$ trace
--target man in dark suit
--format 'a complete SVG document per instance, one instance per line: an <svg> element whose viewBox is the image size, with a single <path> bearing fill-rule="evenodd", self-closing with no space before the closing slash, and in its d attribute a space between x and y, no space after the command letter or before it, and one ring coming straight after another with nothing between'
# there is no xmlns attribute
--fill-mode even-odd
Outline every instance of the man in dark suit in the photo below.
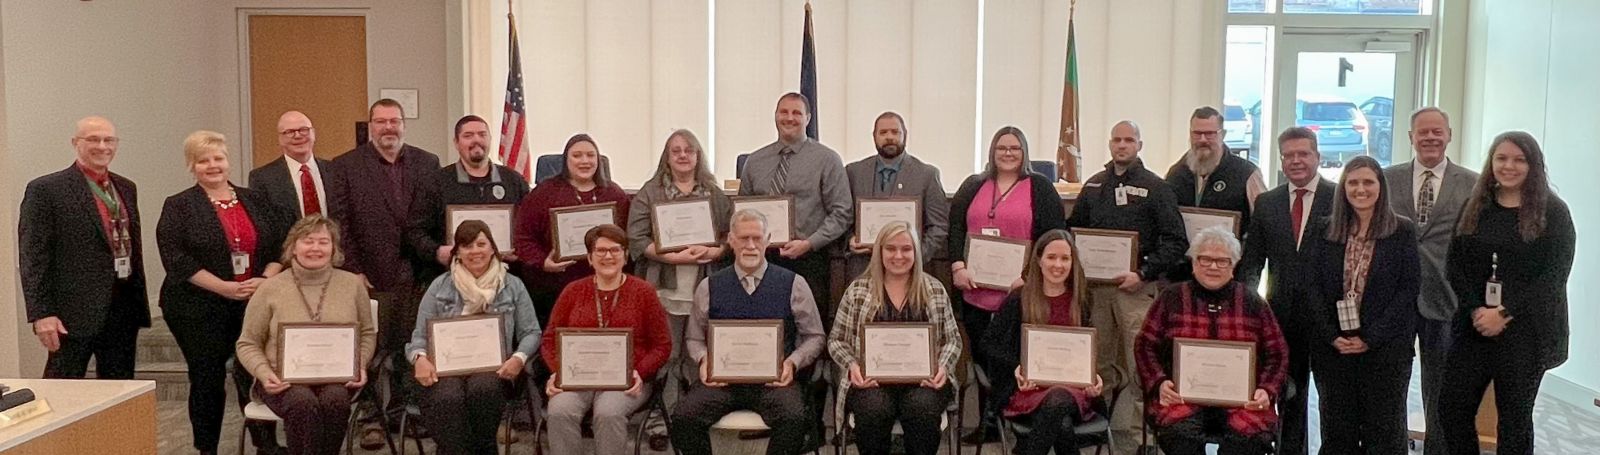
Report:
<svg viewBox="0 0 1600 455"><path fill-rule="evenodd" d="M97 377L104 379L129 379L133 378L138 329L150 326L135 183L109 171L119 142L114 125L105 118L90 116L79 121L71 143L78 153L76 163L63 170L35 179L27 185L19 216L19 267L28 319L49 354L43 377L48 378L84 378L91 356L97 361Z"/></svg>
<svg viewBox="0 0 1600 455"><path fill-rule="evenodd" d="M414 326L420 296L429 283L417 281L416 261L433 261L432 257L419 259L404 243L404 230L408 223L409 209L415 196L426 192L440 166L438 157L432 153L404 143L404 123L402 106L392 99L380 99L369 108L369 141L331 161L335 174L331 194L335 207L340 207L337 220L343 229L344 268L361 276L379 305L379 354L369 368L369 377L375 375L384 355L393 356L395 368L391 375L395 393L384 406L384 412L393 417L399 416L410 376L409 365L402 352ZM384 440L374 412L364 412L361 446L370 450L381 447Z"/></svg>
<svg viewBox="0 0 1600 455"><path fill-rule="evenodd" d="M1260 283L1262 268L1267 268L1268 282L1266 296L1282 329L1289 347L1289 377L1295 384L1295 395L1279 404L1282 421L1283 443L1278 452L1287 455L1303 455L1307 453L1307 402L1309 371L1308 321L1306 317L1315 303L1314 296L1308 293L1313 271L1305 265L1313 261L1310 245L1317 239L1306 237L1307 226L1329 214L1337 191L1334 183L1321 178L1317 172L1320 161L1316 133L1303 127L1292 127L1278 136L1281 166L1289 182L1262 194L1259 198L1250 220L1244 248L1240 279L1252 290Z"/></svg>
<svg viewBox="0 0 1600 455"><path fill-rule="evenodd" d="M300 111L288 111L281 115L277 125L277 135L278 146L283 155L283 159L271 161L251 171L248 182L250 189L264 193L269 200L287 213L293 213L296 219L310 214L323 214L330 217L337 217L327 193L330 161L314 157L314 147L316 136L311 120Z"/></svg>
<svg viewBox="0 0 1600 455"><path fill-rule="evenodd" d="M1436 107L1426 107L1412 114L1410 136L1415 154L1413 161L1392 166L1384 171L1392 208L1399 215L1412 219L1417 225L1418 254L1421 261L1417 332L1421 357L1421 381L1426 425L1430 429L1443 428L1436 411L1446 355L1452 342L1451 324L1457 309L1457 299L1448 281L1445 262L1455 227L1479 177L1477 173L1450 161L1445 153L1453 135L1447 114ZM1431 455L1447 453L1443 436L1439 431L1428 431L1424 443L1424 452Z"/></svg>
<svg viewBox="0 0 1600 455"><path fill-rule="evenodd" d="M917 229L921 242L921 258L924 263L933 258L942 256L948 231L949 203L941 183L938 169L921 161L905 152L908 132L902 116L890 110L879 115L874 124L873 137L877 154L844 166L851 193L856 199L893 197L914 198L920 200L921 224ZM871 254L870 244L876 239L859 239L852 228L849 244L850 254L847 261L847 278L852 281L866 270Z"/></svg>

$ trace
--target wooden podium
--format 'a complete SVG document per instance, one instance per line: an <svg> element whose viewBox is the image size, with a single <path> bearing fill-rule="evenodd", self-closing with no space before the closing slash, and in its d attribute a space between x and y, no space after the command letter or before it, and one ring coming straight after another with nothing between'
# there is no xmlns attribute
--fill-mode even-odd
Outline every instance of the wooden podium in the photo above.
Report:
<svg viewBox="0 0 1600 455"><path fill-rule="evenodd" d="M157 453L155 383L150 381L1 379L11 389L31 389L39 400L47 401L52 411L16 423L0 430L0 455L60 454L153 454Z"/></svg>

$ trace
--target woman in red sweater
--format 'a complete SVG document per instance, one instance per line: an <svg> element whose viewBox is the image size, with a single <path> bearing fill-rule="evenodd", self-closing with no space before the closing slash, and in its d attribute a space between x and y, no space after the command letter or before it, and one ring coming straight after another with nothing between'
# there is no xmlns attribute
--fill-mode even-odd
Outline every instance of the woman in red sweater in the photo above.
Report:
<svg viewBox="0 0 1600 455"><path fill-rule="evenodd" d="M542 345L542 357L553 373L546 386L550 446L553 453L578 453L582 446L581 423L592 407L593 413L592 426L597 454L623 453L628 445L628 416L647 402L650 392L643 378L653 378L669 357L672 349L666 316L653 286L641 279L621 272L626 260L627 236L624 230L614 225L603 225L590 229L584 237L589 260L596 274L572 282L562 291L551 314ZM556 338L559 331L569 328L598 328L626 328L632 330L634 372L631 388L624 391L564 391L556 387L561 366Z"/></svg>
<svg viewBox="0 0 1600 455"><path fill-rule="evenodd" d="M515 212L513 243L519 261L516 274L526 284L541 326L548 327L551 310L557 297L567 284L592 275L595 271L587 259L561 261L552 256L552 222L551 209L592 204L615 203L612 222L625 230L630 198L621 187L611 181L595 141L590 135L580 133L569 138L563 150L564 163L561 172L540 182L521 200Z"/></svg>

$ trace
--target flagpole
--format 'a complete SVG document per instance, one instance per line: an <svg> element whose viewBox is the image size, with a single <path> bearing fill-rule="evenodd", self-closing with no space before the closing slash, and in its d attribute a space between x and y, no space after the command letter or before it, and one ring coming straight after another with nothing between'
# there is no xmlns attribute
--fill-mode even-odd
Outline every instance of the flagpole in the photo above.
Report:
<svg viewBox="0 0 1600 455"><path fill-rule="evenodd" d="M1069 14L1065 69L1057 155L1058 179L1070 182L1079 182L1079 161L1081 156L1079 136L1079 121L1077 83L1077 66L1073 25L1077 0L1072 0L1069 5Z"/></svg>

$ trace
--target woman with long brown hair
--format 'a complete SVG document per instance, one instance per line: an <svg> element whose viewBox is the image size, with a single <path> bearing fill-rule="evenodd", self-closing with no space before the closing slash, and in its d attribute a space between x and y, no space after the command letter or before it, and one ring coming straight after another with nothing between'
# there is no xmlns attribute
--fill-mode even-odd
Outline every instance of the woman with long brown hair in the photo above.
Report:
<svg viewBox="0 0 1600 455"><path fill-rule="evenodd" d="M1567 361L1569 336L1567 284L1574 259L1576 234L1569 208L1549 187L1545 156L1533 135L1516 130L1495 137L1479 180L1459 222L1448 256L1448 276L1460 302L1440 400L1440 420L1444 425L1446 448L1452 454L1477 454L1479 449L1473 423L1483 395L1491 380L1494 385L1499 418L1497 452L1503 454L1533 454L1533 407L1544 372Z"/></svg>
<svg viewBox="0 0 1600 455"><path fill-rule="evenodd" d="M1080 266L1074 237L1069 231L1057 229L1046 232L1033 245L1023 275L1023 287L1007 296L982 341L991 356L987 371L992 383L994 402L1001 407L1005 418L1028 422L1033 430L1018 445L1018 454L1048 454L1053 447L1059 453L1077 453L1073 433L1061 431L1093 417L1091 402L1103 393L1102 374L1096 374L1095 385L1084 388L1064 386L1041 386L1022 376L1021 341L1023 324L1081 327L1089 321L1088 285ZM1115 359L1100 356L1096 370L1106 373L1115 366ZM1103 343L1106 337L1096 337Z"/></svg>
<svg viewBox="0 0 1600 455"><path fill-rule="evenodd" d="M610 179L602 156L595 141L590 135L581 133L570 137L563 149L563 166L561 172L538 183L518 204L513 228L514 248L520 264L518 275L527 286L541 325L548 328L549 317L558 297L566 285L593 274L595 270L586 259L561 260L553 255L552 233L555 228L551 209L601 203L614 203L614 224L625 229L630 199L623 189Z"/></svg>

